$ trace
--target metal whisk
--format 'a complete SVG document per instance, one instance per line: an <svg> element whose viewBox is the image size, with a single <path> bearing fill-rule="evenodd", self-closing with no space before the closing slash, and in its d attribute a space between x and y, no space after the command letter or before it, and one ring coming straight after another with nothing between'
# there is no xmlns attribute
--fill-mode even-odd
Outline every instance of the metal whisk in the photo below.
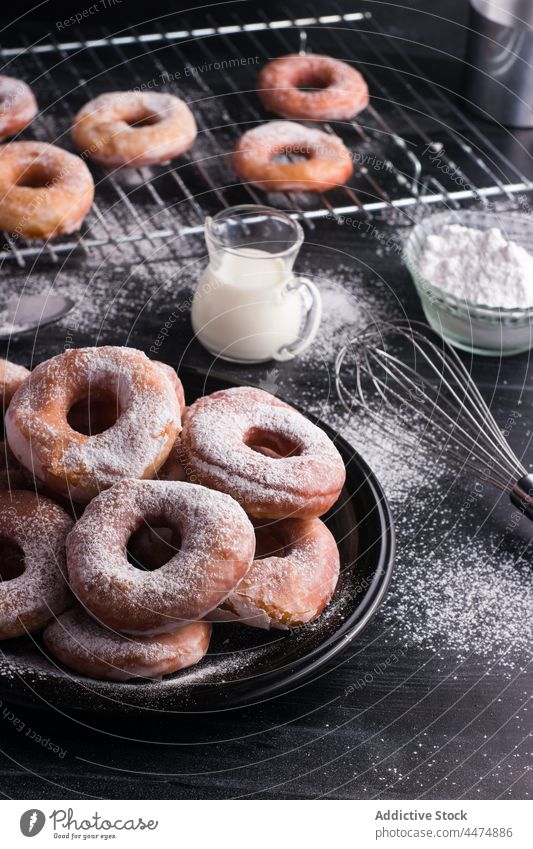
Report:
<svg viewBox="0 0 533 849"><path fill-rule="evenodd" d="M451 466L470 470L475 476L510 494L511 502L533 520L533 474L529 474L510 447L468 371L456 352L425 323L401 321L373 321L339 351L335 365L337 393L345 408L351 413L356 408L362 409L380 429L391 426L391 420L399 425L399 433L403 444L418 448L421 443Z"/></svg>

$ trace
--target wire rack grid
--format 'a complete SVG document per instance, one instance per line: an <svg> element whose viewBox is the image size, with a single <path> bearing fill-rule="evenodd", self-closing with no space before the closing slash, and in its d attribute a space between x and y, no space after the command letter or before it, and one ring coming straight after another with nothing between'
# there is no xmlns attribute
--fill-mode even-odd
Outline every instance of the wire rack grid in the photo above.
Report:
<svg viewBox="0 0 533 849"><path fill-rule="evenodd" d="M390 39L374 16L365 11L340 12L328 15L270 21L265 17L255 22L218 26L213 20L205 28L143 33L132 27L124 34L85 40L78 31L73 41L53 41L0 49L5 72L23 78L35 89L41 109L37 120L21 135L70 147L69 124L80 105L106 90L169 90L187 99L199 126L198 142L188 154L167 165L108 173L91 164L97 186L96 200L80 234L43 243L29 242L4 233L0 257L1 261L15 260L21 267L44 256L55 261L62 255L136 244L141 255L144 241L154 246L202 232L205 216L238 202L268 203L285 208L312 230L318 218L354 215L367 220L393 207L409 218L409 210L421 204L454 207L472 200L487 206L492 198L501 197L514 201L533 188L531 181L443 89L426 79L398 39ZM230 168L230 152L240 132L270 118L262 109L253 89L258 68L272 57L289 52L308 52L319 42L321 51L356 64L368 80L372 103L356 120L322 128L341 136L352 152L356 167L349 184L327 194L311 195L280 194L265 196L255 188L239 183Z"/></svg>

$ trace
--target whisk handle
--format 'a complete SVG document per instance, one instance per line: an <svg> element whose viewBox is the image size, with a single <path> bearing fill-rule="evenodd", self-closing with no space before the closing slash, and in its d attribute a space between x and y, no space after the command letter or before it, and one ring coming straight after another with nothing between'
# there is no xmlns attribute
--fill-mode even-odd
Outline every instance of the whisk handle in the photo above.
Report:
<svg viewBox="0 0 533 849"><path fill-rule="evenodd" d="M528 518L533 520L533 474L527 474L517 481L510 493L510 499L514 506L518 507Z"/></svg>

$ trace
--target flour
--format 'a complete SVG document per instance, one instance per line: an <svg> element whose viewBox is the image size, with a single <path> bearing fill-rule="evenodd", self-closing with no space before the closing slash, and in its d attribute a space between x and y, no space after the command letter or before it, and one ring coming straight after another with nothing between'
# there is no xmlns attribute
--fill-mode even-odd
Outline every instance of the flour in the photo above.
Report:
<svg viewBox="0 0 533 849"><path fill-rule="evenodd" d="M523 248L515 242L508 240L498 228L480 230L454 224L443 227L439 235L429 235L425 244L420 270L426 280L454 296L478 304L483 304L491 307L522 308L533 306L533 257Z"/></svg>

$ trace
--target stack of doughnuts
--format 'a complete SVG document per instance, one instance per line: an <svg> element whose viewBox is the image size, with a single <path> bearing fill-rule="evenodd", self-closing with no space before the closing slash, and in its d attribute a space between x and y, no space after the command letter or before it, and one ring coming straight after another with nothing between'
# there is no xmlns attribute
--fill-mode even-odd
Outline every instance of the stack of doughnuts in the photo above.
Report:
<svg viewBox="0 0 533 849"><path fill-rule="evenodd" d="M252 627L286 629L303 625L319 616L334 592L339 574L339 554L334 538L320 517L336 503L345 480L343 461L328 436L292 407L261 390L245 386L213 393L185 407L183 388L174 370L132 348L106 347L69 350L39 365L30 373L5 363L3 372L16 382L4 390L6 440L10 451L24 472L21 487L0 489L0 576L0 640L44 629L43 640L51 658L84 675L104 679L158 678L199 662L208 649L213 621L238 622Z"/></svg>

